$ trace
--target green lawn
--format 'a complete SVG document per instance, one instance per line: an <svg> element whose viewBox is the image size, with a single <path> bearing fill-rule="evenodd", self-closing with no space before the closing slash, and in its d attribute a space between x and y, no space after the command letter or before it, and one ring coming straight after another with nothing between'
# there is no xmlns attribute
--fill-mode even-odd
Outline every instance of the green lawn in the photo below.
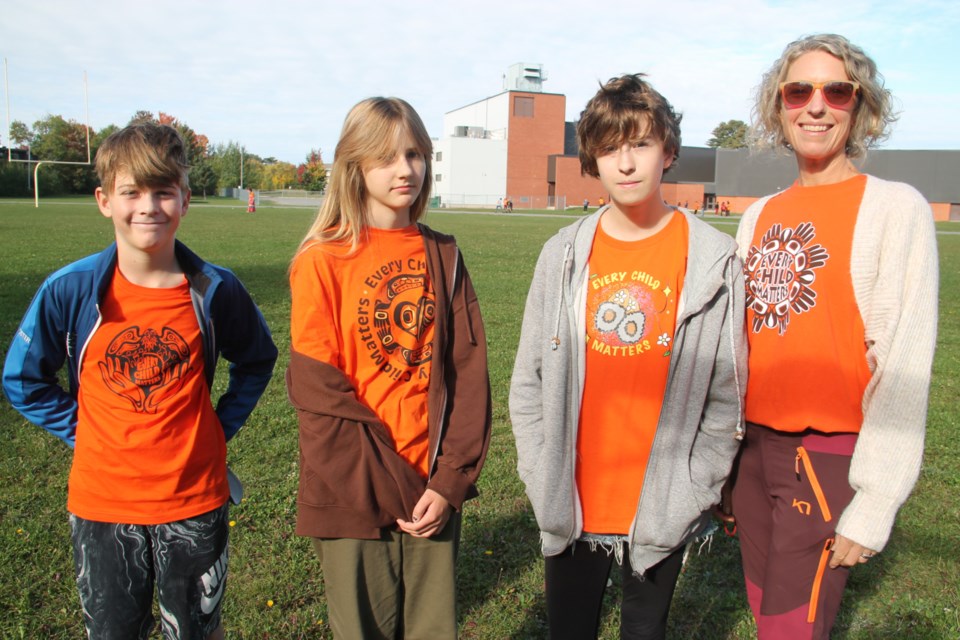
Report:
<svg viewBox="0 0 960 640"><path fill-rule="evenodd" d="M312 210L262 207L252 216L239 201L228 206L195 204L181 227L180 237L203 257L236 270L264 312L281 353L276 375L248 424L229 446L230 464L246 483L246 500L233 510L232 549L224 623L231 638L329 638L319 565L306 541L293 535L298 466L296 419L286 399L283 378L289 344L287 264L313 214ZM515 472L515 456L507 409L507 392L524 299L537 254L545 239L576 215L546 216L465 215L436 211L426 217L431 226L457 236L480 296L488 335L494 402L494 436L480 485L482 495L465 509L460 571L461 634L462 638L540 638L545 636L542 563L534 520ZM890 544L878 559L854 570L835 634L836 638L960 638L960 437L956 428L960 395L960 235L942 235L940 333L931 400L926 459L919 486L901 513ZM3 399L0 408L0 638L82 638L83 632L74 583L64 498L71 451L46 432L25 422ZM102 248L112 239L112 228L90 200L46 201L36 210L31 203L0 200L0 340L3 355L33 292L47 274L70 261ZM755 637L743 594L736 540L720 534L702 554L692 553L679 586L672 611L670 637L738 639ZM617 638L617 613L610 607L600 637ZM732 234L736 227L726 219L720 228Z"/></svg>

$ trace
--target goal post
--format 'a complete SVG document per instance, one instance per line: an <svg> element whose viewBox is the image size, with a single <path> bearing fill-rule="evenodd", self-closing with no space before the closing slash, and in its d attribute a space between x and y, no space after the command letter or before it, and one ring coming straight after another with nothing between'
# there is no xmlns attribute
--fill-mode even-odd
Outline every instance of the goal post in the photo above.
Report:
<svg viewBox="0 0 960 640"><path fill-rule="evenodd" d="M83 71L83 92L85 116L86 149L87 155L86 161L45 160L36 160L29 158L25 160L12 158L12 140L9 140L11 127L11 120L9 79L7 58L4 58L4 80L6 103L6 111L8 162L18 162L28 164L34 164L34 184L35 208L39 208L39 185L38 180L40 164L51 164L88 166L92 164L90 136L88 93L87 71Z"/></svg>

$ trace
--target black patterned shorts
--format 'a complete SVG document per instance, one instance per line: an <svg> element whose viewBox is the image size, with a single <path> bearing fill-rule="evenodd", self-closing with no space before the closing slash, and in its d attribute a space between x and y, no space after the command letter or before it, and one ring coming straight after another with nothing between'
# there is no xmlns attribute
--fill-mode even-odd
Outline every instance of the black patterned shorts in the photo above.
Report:
<svg viewBox="0 0 960 640"><path fill-rule="evenodd" d="M219 627L228 560L228 506L224 506L196 517L159 525L136 525L96 522L70 515L76 577L88 638L98 640L146 639L156 623L152 611L154 586L156 586L162 631L165 639L203 638Z"/></svg>

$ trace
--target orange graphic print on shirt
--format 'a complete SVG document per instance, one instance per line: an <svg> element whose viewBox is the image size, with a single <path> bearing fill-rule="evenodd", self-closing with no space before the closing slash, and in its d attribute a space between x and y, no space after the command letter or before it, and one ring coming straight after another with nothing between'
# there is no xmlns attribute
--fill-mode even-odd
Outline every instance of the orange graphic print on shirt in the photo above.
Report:
<svg viewBox="0 0 960 640"><path fill-rule="evenodd" d="M754 313L751 324L753 333L759 333L763 327L776 328L780 335L784 335L791 318L791 312L799 314L809 311L816 305L817 293L813 286L817 276L816 271L824 266L829 257L827 250L821 244L813 244L817 232L811 222L803 222L794 228L773 224L763 236L759 245L752 245L749 250L745 266L746 294L746 307Z"/></svg>
<svg viewBox="0 0 960 640"><path fill-rule="evenodd" d="M136 412L154 414L164 400L177 394L186 380L184 374L190 364L190 349L183 337L170 327L163 327L160 333L151 328L143 330L138 326L131 326L115 336L108 346L104 358L98 364L105 386L115 394L129 401Z"/></svg>

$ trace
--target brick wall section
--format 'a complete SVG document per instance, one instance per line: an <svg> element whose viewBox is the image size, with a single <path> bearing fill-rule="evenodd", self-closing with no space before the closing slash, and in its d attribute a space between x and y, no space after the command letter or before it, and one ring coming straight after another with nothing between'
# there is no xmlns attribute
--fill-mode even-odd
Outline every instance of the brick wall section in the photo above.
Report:
<svg viewBox="0 0 960 640"><path fill-rule="evenodd" d="M935 221L950 221L951 204L949 203L930 203L933 211Z"/></svg>
<svg viewBox="0 0 960 640"><path fill-rule="evenodd" d="M662 183L661 192L665 202L672 206L685 206L690 209L699 208L702 212L704 196L704 189L702 184L688 184ZM670 175L669 173L664 176L665 179L669 179Z"/></svg>
<svg viewBox="0 0 960 640"><path fill-rule="evenodd" d="M564 156L556 158L556 195L561 196L566 196L567 207L581 205L584 198L590 200L590 206L595 206L601 197L608 201L609 197L599 180L593 177L580 175L580 163L577 157ZM702 205L704 198L704 189L702 184L683 184L663 183L661 191L665 201L671 205L686 204L692 209L698 206L702 211ZM665 177L670 178L668 173Z"/></svg>
<svg viewBox="0 0 960 640"><path fill-rule="evenodd" d="M596 207L601 196L608 201L608 196L599 179L589 176L580 176L580 163L578 157L565 156L556 158L556 195L565 196L567 207L581 206L584 198L588 199L591 207Z"/></svg>
<svg viewBox="0 0 960 640"><path fill-rule="evenodd" d="M748 207L760 198L754 197L742 197L721 195L717 195L715 200L719 203L724 202L728 202L732 214L742 214Z"/></svg>
<svg viewBox="0 0 960 640"><path fill-rule="evenodd" d="M521 198L533 196L546 196L548 192L547 172L549 155L564 153L565 96L556 94L534 93L510 91L509 108L506 195L511 195L516 208ZM517 97L533 98L534 104L534 118L514 116L514 102Z"/></svg>

